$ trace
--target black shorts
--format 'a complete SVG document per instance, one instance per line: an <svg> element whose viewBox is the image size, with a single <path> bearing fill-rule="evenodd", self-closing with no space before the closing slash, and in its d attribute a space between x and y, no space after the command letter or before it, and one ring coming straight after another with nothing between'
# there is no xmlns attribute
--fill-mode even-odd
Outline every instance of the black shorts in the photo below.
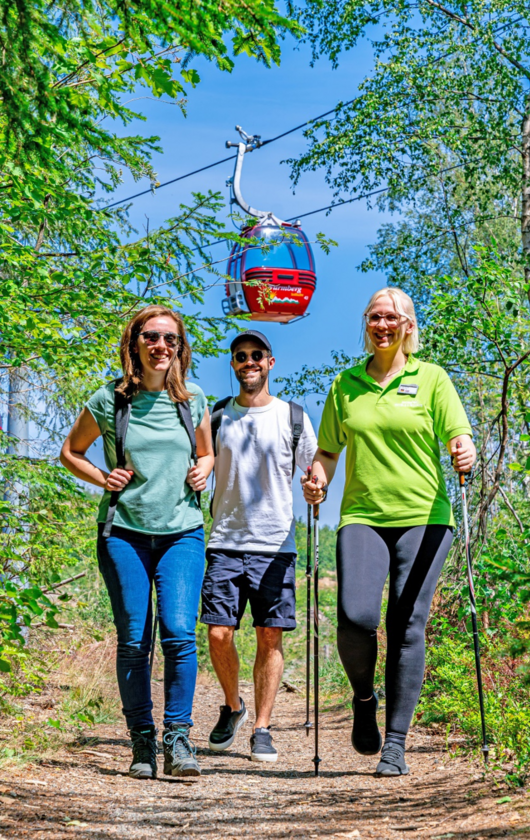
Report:
<svg viewBox="0 0 530 840"><path fill-rule="evenodd" d="M278 627L287 630L295 630L296 594L295 575L296 553L280 552L268 555L213 548L206 551L207 567L202 590L202 601L201 622L210 625L233 626L238 629L248 601L250 604L254 627Z"/></svg>

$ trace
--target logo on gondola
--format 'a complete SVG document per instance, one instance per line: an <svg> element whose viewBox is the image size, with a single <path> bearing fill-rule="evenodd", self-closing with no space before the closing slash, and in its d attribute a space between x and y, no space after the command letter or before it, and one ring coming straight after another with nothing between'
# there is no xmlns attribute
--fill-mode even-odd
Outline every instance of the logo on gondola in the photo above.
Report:
<svg viewBox="0 0 530 840"><path fill-rule="evenodd" d="M269 298L269 303L274 304L272 303L293 304L298 304L301 302L298 300L286 297L284 298L280 298L276 296L275 296L271 298Z"/></svg>

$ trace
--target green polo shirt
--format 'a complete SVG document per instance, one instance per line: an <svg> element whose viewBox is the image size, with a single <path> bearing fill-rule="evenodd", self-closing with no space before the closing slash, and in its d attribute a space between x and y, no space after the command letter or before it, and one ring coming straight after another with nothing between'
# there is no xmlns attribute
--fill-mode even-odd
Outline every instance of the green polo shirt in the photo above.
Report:
<svg viewBox="0 0 530 840"><path fill-rule="evenodd" d="M383 527L406 527L427 524L455 525L440 461L439 439L444 444L460 434L472 434L470 425L458 394L444 370L436 365L419 361L410 355L404 370L384 388L365 372L370 358L336 376L326 401L319 431L318 444L325 451L339 453L346 446L346 483L341 508L340 527L354 523Z"/></svg>

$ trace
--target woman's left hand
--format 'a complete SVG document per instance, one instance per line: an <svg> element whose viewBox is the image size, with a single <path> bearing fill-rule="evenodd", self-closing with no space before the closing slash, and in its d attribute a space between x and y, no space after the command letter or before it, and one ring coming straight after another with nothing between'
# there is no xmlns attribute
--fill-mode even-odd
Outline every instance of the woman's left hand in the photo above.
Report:
<svg viewBox="0 0 530 840"><path fill-rule="evenodd" d="M191 486L194 491L201 492L205 490L207 486L207 478L200 466L194 464L189 469L186 478L187 483Z"/></svg>
<svg viewBox="0 0 530 840"><path fill-rule="evenodd" d="M453 465L455 470L460 473L469 473L474 465L477 456L475 447L469 435L459 435L449 441L448 448L453 460Z"/></svg>

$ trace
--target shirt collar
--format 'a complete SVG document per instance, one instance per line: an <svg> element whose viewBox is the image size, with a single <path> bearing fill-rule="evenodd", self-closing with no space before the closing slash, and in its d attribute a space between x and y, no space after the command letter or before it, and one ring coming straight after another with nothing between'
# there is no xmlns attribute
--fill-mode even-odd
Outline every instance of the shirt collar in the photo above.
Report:
<svg viewBox="0 0 530 840"><path fill-rule="evenodd" d="M363 360L352 368L351 369L351 374L356 378L358 378L370 383L375 382L366 371L367 366L372 357L370 354ZM419 368L419 361L413 354L409 354L406 365L399 376L410 373L416 373Z"/></svg>

